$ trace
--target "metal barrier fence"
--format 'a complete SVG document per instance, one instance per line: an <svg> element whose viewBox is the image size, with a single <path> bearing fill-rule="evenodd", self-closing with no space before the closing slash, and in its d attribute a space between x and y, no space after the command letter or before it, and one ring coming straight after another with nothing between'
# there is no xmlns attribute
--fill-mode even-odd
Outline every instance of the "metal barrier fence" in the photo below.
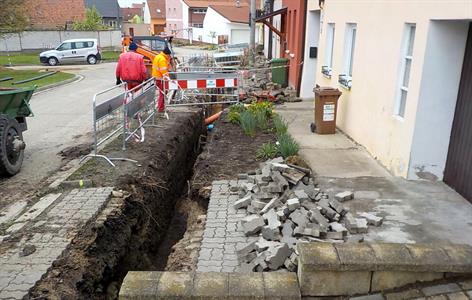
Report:
<svg viewBox="0 0 472 300"><path fill-rule="evenodd" d="M121 133L123 138L123 150L126 150L126 142L133 137L139 136L139 141L144 141L144 127L150 120L154 121L155 111L155 95L156 93L155 80L152 78L147 81L132 89L128 90L125 83L106 89L95 94L93 98L93 149L91 153L83 157L80 161L81 163L87 158L98 158L103 159L115 168L113 161L127 161L137 163L137 161L123 157L113 158L98 153L98 148L106 142ZM141 130L141 136L137 133Z"/></svg>
<svg viewBox="0 0 472 300"><path fill-rule="evenodd" d="M183 72L169 73L170 79L164 85L164 94L167 96L168 107L177 106L205 105L212 104L231 104L240 102L239 95L240 79L238 73L233 71L211 71L209 72Z"/></svg>
<svg viewBox="0 0 472 300"><path fill-rule="evenodd" d="M124 120L123 145L122 149L126 151L126 142L133 138L139 142L143 142L145 137L145 132L144 127L151 119L154 125L155 120L156 108L156 90L155 79L151 78L140 85L128 91L128 96L124 106Z"/></svg>

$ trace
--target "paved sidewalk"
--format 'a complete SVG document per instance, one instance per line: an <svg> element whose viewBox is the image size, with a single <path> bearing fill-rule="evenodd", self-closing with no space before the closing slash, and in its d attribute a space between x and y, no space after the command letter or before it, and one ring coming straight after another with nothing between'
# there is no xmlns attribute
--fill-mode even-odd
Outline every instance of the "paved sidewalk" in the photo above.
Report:
<svg viewBox="0 0 472 300"><path fill-rule="evenodd" d="M84 225L98 214L106 204L113 188L91 188L89 189L73 190L66 195L56 194L47 195L21 215L16 218L10 213L13 220L4 220L5 224L11 225L6 230L7 235L0 244L0 299L22 299L41 277L45 274L52 264L61 254Z"/></svg>
<svg viewBox="0 0 472 300"><path fill-rule="evenodd" d="M310 124L313 120L313 101L303 101L298 103L288 103L277 108L278 113L289 123L289 131L299 143L301 147L300 154L310 166L316 174L316 180L324 191L333 194L339 191L351 190L355 191L355 200L346 202L352 211L362 211L373 212L385 218L383 226L369 230L366 240L376 241L406 243L420 242L425 243L451 243L472 245L472 223L472 205L442 182L418 181L409 181L392 176L375 160L370 156L364 148L356 144L343 134L338 132L334 135L318 135L310 132Z"/></svg>
<svg viewBox="0 0 472 300"><path fill-rule="evenodd" d="M208 207L207 218L197 265L197 272L238 272L240 265L236 253L237 248L246 246L249 242L258 240L258 237L246 237L239 227L239 221L247 215L245 209L235 210L233 207L234 202L239 199L238 195L231 195L229 188L230 184L235 185L242 184L244 180L235 181L237 180L229 181L223 180L213 182L211 195Z"/></svg>

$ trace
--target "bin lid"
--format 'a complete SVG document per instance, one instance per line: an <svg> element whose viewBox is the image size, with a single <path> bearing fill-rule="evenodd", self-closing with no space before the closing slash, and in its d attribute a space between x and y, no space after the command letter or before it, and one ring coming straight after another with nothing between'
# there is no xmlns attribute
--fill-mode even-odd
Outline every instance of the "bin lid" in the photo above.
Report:
<svg viewBox="0 0 472 300"><path fill-rule="evenodd" d="M340 96L342 93L339 89L330 87L322 87L318 86L313 89L313 92L318 95L327 96Z"/></svg>
<svg viewBox="0 0 472 300"><path fill-rule="evenodd" d="M286 58L274 58L270 60L270 63L286 63L290 60Z"/></svg>

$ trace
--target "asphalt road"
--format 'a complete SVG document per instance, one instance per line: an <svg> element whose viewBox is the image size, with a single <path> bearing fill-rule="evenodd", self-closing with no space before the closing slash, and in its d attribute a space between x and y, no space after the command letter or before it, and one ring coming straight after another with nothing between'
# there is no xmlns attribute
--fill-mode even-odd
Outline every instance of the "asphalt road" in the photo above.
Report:
<svg viewBox="0 0 472 300"><path fill-rule="evenodd" d="M83 76L82 80L35 94L30 103L35 116L27 119L28 129L24 134L24 139L27 145L25 152L25 158L21 172L12 178L6 179L0 179L0 207L2 207L14 197L13 193L15 189L19 192L37 188L39 183L63 165L63 159L58 154L61 150L71 146L91 142L92 120L92 98L95 93L114 85L115 81L114 71L117 63L105 63L92 66L87 65L77 69L74 68L73 73Z"/></svg>
<svg viewBox="0 0 472 300"><path fill-rule="evenodd" d="M19 199L25 200L27 194L38 189L42 183L64 165L63 158L57 153L66 148L83 144L90 144L92 140L92 99L94 94L115 85L115 72L116 63L103 63L96 65L71 65L59 66L54 68L82 76L82 80L41 92L34 95L30 103L35 116L27 119L28 129L24 134L24 140L27 145L25 152L25 157L21 172L13 177L0 179L0 209ZM183 48L173 47L177 56L186 56L205 51L193 48ZM16 69L44 68L44 66L24 66Z"/></svg>

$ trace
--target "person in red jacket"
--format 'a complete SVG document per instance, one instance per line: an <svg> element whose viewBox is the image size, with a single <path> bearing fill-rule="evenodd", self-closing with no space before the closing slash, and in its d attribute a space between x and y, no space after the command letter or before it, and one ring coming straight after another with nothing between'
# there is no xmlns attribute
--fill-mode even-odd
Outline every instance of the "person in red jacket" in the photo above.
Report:
<svg viewBox="0 0 472 300"><path fill-rule="evenodd" d="M136 52L138 46L134 43L131 43L129 47L129 51L121 54L119 58L118 64L116 70L116 84L118 85L122 83L126 81L128 90L132 89L139 85L146 80L148 76L146 68L144 62L144 57Z"/></svg>

